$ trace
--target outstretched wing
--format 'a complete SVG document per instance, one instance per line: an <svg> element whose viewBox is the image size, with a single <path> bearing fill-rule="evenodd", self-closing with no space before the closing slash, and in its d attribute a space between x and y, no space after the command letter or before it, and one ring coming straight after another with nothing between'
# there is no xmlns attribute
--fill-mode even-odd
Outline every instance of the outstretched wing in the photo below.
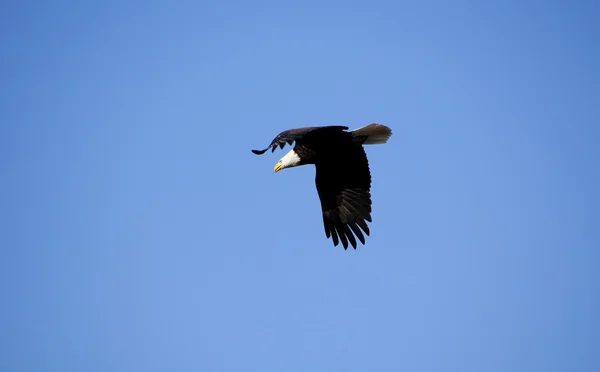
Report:
<svg viewBox="0 0 600 372"><path fill-rule="evenodd" d="M273 153L278 146L282 149L286 143L291 146L295 140L301 139L304 135L313 130L323 128L325 127L303 127L301 128L291 129L282 132L275 137L267 148L263 150L252 150L253 153L259 155L264 154L270 147ZM349 127L341 126L331 126L330 128L337 128L343 130L347 130Z"/></svg>
<svg viewBox="0 0 600 372"><path fill-rule="evenodd" d="M345 250L348 248L348 241L356 249L356 237L364 246L365 240L363 232L368 236L370 232L366 222L372 222L371 215L371 196L370 191L371 177L367 158L362 146L352 145L341 151L336 156L326 163L320 163L316 165L316 185L321 203L324 227L327 238L332 238L334 246L338 246L340 239Z"/></svg>

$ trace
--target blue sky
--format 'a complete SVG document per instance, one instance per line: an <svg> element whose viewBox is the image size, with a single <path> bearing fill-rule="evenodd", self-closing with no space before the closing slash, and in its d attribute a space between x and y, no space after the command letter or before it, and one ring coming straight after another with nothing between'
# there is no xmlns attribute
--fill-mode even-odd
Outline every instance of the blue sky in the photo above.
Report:
<svg viewBox="0 0 600 372"><path fill-rule="evenodd" d="M0 97L2 177L2 257L0 264L0 371L600 371L600 301L599 158L600 74L598 5L591 1L323 2L64 2L3 3L0 10ZM373 122L387 124L395 133L387 145L367 147L373 178L373 221L366 247L345 251L325 238L312 165L273 173L273 165L285 152L256 156L249 150L266 146L279 131L300 126L343 125L355 128Z"/></svg>

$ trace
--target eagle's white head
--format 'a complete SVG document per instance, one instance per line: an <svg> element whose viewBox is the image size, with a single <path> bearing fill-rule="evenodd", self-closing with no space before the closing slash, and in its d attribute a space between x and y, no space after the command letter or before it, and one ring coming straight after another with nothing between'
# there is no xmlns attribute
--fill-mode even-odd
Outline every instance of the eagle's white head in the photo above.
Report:
<svg viewBox="0 0 600 372"><path fill-rule="evenodd" d="M274 171L277 172L283 169L293 167L300 165L301 160L298 154L292 149L284 156L278 161L274 167Z"/></svg>

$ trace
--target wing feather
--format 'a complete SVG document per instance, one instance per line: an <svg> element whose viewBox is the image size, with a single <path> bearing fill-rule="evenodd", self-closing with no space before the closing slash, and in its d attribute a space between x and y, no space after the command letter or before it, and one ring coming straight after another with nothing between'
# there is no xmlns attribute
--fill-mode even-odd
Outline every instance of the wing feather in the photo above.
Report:
<svg viewBox="0 0 600 372"><path fill-rule="evenodd" d="M332 150L326 161L322 161L316 164L317 173L316 180L317 190L320 198L326 234L327 238L336 234L346 250L349 242L356 250L357 238L364 246L365 242L365 233L368 237L370 231L366 221L371 222L371 216L372 204L370 191L371 179L368 161L364 149L359 145L354 144ZM336 239L333 240L334 246L338 245Z"/></svg>
<svg viewBox="0 0 600 372"><path fill-rule="evenodd" d="M267 150L272 149L272 153L278 148L283 149L286 143L291 146L294 142L300 139L310 132L317 129L324 129L329 128L339 130L347 130L349 127L341 126L322 126L320 127L304 127L286 130L278 134L271 142L268 147L263 150L251 150L255 154L260 155L264 154Z"/></svg>
<svg viewBox="0 0 600 372"><path fill-rule="evenodd" d="M354 234L360 240L363 245L365 244L365 239L363 234L359 228L358 227L356 223L353 222L348 224L352 230Z"/></svg>

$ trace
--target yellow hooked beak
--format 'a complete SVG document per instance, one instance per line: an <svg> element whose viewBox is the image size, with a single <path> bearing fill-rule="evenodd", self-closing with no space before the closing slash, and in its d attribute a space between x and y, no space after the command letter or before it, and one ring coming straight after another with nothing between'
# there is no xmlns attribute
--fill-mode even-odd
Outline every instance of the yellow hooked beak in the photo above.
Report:
<svg viewBox="0 0 600 372"><path fill-rule="evenodd" d="M282 163L280 160L274 167L274 171L277 172L281 169L282 165Z"/></svg>

